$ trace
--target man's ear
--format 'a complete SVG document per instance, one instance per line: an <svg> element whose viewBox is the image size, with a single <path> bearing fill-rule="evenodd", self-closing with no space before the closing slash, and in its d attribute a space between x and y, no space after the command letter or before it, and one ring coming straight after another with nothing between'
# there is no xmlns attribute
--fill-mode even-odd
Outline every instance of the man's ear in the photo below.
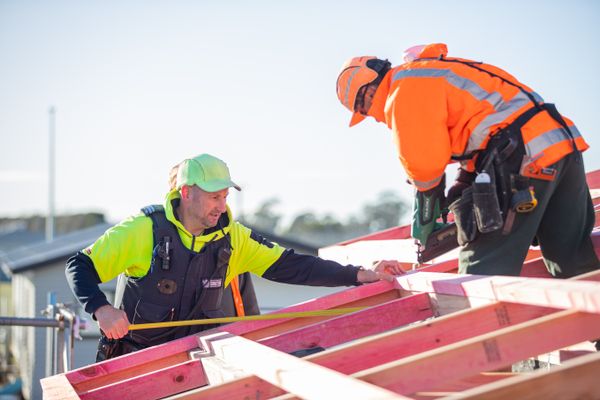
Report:
<svg viewBox="0 0 600 400"><path fill-rule="evenodd" d="M188 199L189 197L189 186L185 185L183 185L180 190L181 190L181 197L184 199Z"/></svg>

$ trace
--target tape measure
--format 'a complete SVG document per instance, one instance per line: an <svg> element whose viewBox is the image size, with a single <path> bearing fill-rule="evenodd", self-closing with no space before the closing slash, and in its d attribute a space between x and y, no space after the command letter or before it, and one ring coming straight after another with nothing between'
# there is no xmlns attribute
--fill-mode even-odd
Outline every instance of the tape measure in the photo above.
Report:
<svg viewBox="0 0 600 400"><path fill-rule="evenodd" d="M532 211L536 208L538 202L535 196L534 190L532 186L527 189L525 189L514 192L511 202L514 210L519 213L528 213Z"/></svg>
<svg viewBox="0 0 600 400"><path fill-rule="evenodd" d="M363 310L368 307L352 307L350 308L344 308L324 310L281 313L259 315L255 315L240 317L230 317L203 319L175 321L138 324L132 324L128 327L130 331L148 329L175 327L196 325L217 324L221 324L234 322L253 321L270 320L292 318L299 318L343 315Z"/></svg>

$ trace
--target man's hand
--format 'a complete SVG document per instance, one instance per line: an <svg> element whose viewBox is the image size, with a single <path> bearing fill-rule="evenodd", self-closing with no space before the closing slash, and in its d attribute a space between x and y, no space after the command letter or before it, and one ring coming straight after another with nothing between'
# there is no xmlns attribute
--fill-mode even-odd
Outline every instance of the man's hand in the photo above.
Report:
<svg viewBox="0 0 600 400"><path fill-rule="evenodd" d="M413 220L411 226L411 236L419 241L421 245L426 247L427 240L433 231L436 230L436 219L441 216L444 208L445 200L444 189L445 191L445 175L443 175L438 185L426 191L416 191L413 206Z"/></svg>
<svg viewBox="0 0 600 400"><path fill-rule="evenodd" d="M463 191L467 188L471 186L476 177L476 173L467 171L461 168L459 168L457 176L453 185L450 187L446 196L446 206L448 206L456 200L461 197Z"/></svg>
<svg viewBox="0 0 600 400"><path fill-rule="evenodd" d="M373 265L371 269L367 269L359 270L357 274L357 281L360 283L367 283L376 281L380 280L393 281L394 279L394 275L399 275L404 274L404 270L403 270L400 262L393 260L381 260L383 261L378 261Z"/></svg>
<svg viewBox="0 0 600 400"><path fill-rule="evenodd" d="M118 339L124 336L128 333L130 323L128 319L127 315L124 311L107 304L97 309L94 313L100 328L109 339Z"/></svg>

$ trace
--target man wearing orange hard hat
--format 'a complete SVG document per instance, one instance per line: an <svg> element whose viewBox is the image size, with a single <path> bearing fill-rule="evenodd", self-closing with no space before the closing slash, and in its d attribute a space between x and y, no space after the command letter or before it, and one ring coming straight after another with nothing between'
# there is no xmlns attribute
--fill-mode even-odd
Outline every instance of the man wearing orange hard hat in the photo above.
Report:
<svg viewBox="0 0 600 400"><path fill-rule="evenodd" d="M444 220L448 208L454 213L458 243L462 246L459 258L460 271L475 274L518 275L532 240L538 240L548 271L558 277L569 277L598 268L599 263L590 236L594 223L594 209L586 181L581 152L589 147L572 121L561 115L552 104L545 103L541 96L498 67L465 59L448 57L446 45L439 43L412 47L406 51L404 64L394 67L388 61L369 56L351 58L343 66L337 80L337 94L341 103L352 112L350 127L369 117L386 124L393 132L400 159L416 191L415 196L412 233L425 251L437 229L444 226L437 221L441 214ZM445 195L445 169L453 161L461 164L454 184Z"/></svg>

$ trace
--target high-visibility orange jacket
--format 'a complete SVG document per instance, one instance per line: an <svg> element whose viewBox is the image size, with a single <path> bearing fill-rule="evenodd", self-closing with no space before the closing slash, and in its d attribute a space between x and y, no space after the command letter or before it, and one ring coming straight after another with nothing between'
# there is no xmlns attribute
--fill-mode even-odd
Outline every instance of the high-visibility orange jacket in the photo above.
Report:
<svg viewBox="0 0 600 400"><path fill-rule="evenodd" d="M452 156L460 156L485 147L490 136L496 133L534 105L528 96L516 87L473 67L452 60L474 62L466 59L448 58L446 44L433 44L425 47L417 59L393 68L388 72L375 94L369 114L393 130L401 161L410 179L419 191L428 190L439 183ZM537 114L522 127L522 134L526 150L526 159L540 168L548 167L573 151L573 143L568 134L547 112L543 111ZM503 70L488 64L476 63L477 67L484 69L520 86L542 105L544 99ZM564 118L573 136L576 147L582 152L589 147L571 121ZM472 171L475 163L465 163L465 168Z"/></svg>

